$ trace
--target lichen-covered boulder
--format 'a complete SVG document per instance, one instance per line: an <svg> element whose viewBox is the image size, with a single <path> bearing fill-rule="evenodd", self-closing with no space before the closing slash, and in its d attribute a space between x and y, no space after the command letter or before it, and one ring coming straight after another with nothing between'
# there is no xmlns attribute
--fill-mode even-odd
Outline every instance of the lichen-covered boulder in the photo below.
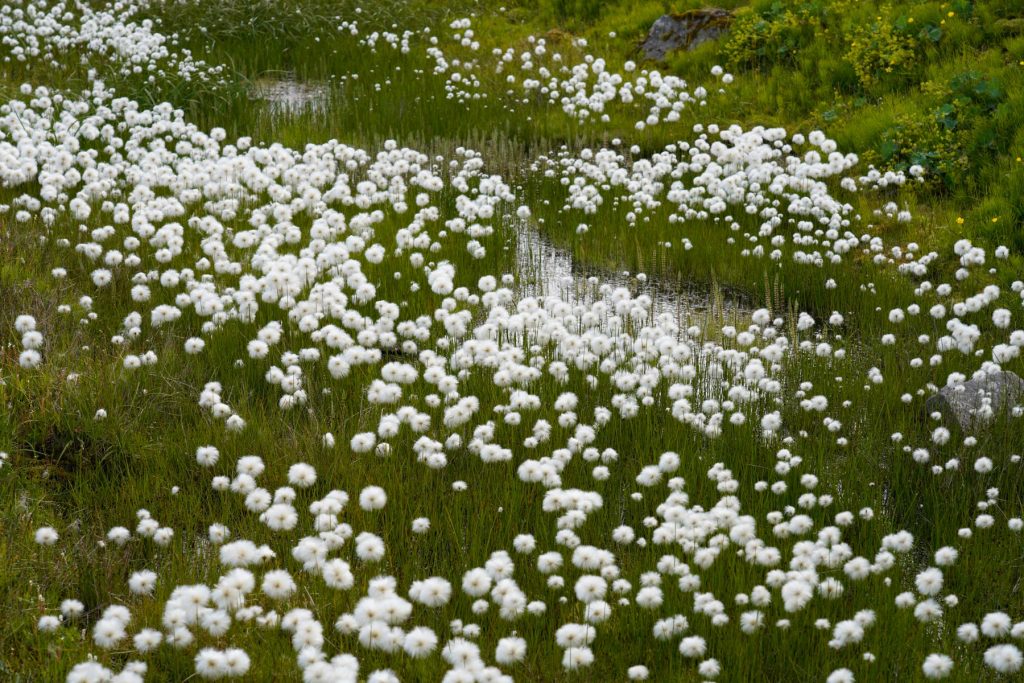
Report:
<svg viewBox="0 0 1024 683"><path fill-rule="evenodd" d="M729 11L719 8L693 10L679 14L666 14L656 20L640 47L644 57L651 60L661 60L670 52L681 49L691 50L704 43L717 38L728 29L732 16Z"/></svg>

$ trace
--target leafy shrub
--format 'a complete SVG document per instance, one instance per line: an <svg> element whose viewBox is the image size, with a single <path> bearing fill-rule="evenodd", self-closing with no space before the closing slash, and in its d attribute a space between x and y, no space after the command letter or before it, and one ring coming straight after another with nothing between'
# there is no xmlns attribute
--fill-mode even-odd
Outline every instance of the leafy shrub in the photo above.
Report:
<svg viewBox="0 0 1024 683"><path fill-rule="evenodd" d="M905 171L917 164L928 172L927 179L950 186L969 169L969 160L963 153L963 139L956 131L937 124L936 120L913 115L901 115L895 124L884 133L877 153L886 168Z"/></svg>
<svg viewBox="0 0 1024 683"><path fill-rule="evenodd" d="M1005 93L997 82L976 71L958 73L946 84L924 83L921 90L936 103L929 111L930 116L904 114L897 118L897 122L883 134L878 150L879 160L891 169L905 170L914 165L922 166L933 180L952 188L962 185L968 180L979 160L995 150L996 136L990 122L992 114L1005 98Z"/></svg>
<svg viewBox="0 0 1024 683"><path fill-rule="evenodd" d="M851 28L847 57L855 71L862 86L868 88L877 82L883 74L906 74L915 63L917 56L918 41L905 19L901 21L893 21L890 8L884 6L874 21L866 25L856 25Z"/></svg>
<svg viewBox="0 0 1024 683"><path fill-rule="evenodd" d="M797 54L804 46L808 45L823 28L822 19L829 9L830 3L806 3L792 8L780 2L774 2L760 10L754 7L741 8L735 12L725 51L731 64L735 66L761 67L782 62L794 62Z"/></svg>

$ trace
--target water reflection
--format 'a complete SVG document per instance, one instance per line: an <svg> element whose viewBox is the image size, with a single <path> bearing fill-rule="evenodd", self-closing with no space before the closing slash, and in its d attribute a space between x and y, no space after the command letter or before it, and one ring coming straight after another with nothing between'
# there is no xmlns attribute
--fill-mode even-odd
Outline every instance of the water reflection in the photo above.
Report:
<svg viewBox="0 0 1024 683"><path fill-rule="evenodd" d="M270 110L275 113L292 114L304 113L308 111L321 112L325 110L328 102L328 90L326 85L322 83L301 81L295 79L293 75L286 74L259 78L253 83L253 98L267 102Z"/></svg>

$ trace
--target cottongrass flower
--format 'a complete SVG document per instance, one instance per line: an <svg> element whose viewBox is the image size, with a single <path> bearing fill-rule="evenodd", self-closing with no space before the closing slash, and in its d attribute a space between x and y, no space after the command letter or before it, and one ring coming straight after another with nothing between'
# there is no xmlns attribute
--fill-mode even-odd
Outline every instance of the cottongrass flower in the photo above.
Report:
<svg viewBox="0 0 1024 683"><path fill-rule="evenodd" d="M698 665L698 674L707 679L712 679L717 677L721 673L722 669L720 663L715 659L706 659Z"/></svg>
<svg viewBox="0 0 1024 683"><path fill-rule="evenodd" d="M943 575L942 571L936 568L929 568L919 573L915 579L915 583L919 593L926 596L932 596L936 595L942 590L943 584Z"/></svg>
<svg viewBox="0 0 1024 683"><path fill-rule="evenodd" d="M1024 663L1024 657L1019 648L1011 644L1000 644L992 647L986 650L983 657L985 664L999 673L1004 674L1012 674L1020 671Z"/></svg>
<svg viewBox="0 0 1024 683"><path fill-rule="evenodd" d="M386 550L383 540L374 534L367 532L362 532L356 538L356 553L358 558L365 562L375 562L380 561L384 557Z"/></svg>
<svg viewBox="0 0 1024 683"><path fill-rule="evenodd" d="M16 317L14 324L15 329L17 333L22 335L36 330L37 322L33 316L26 314L21 314Z"/></svg>
<svg viewBox="0 0 1024 683"><path fill-rule="evenodd" d="M173 629L165 636L165 642L173 647L180 649L186 649L191 646L195 639L193 633L186 627L181 626Z"/></svg>
<svg viewBox="0 0 1024 683"><path fill-rule="evenodd" d="M945 546L937 550L935 554L935 563L939 566L952 566L956 561L959 554L955 548L949 546Z"/></svg>
<svg viewBox="0 0 1024 683"><path fill-rule="evenodd" d="M347 561L337 558L335 558L327 561L321 569L321 574L326 584L331 588L342 591L346 591L352 587L355 583L355 578Z"/></svg>
<svg viewBox="0 0 1024 683"><path fill-rule="evenodd" d="M980 635L979 629L977 625L973 623L963 623L957 629L957 638L962 642L967 643L971 643L975 642L979 639Z"/></svg>
<svg viewBox="0 0 1024 683"><path fill-rule="evenodd" d="M856 680L852 671L846 668L841 668L833 671L826 679L826 683L855 683Z"/></svg>
<svg viewBox="0 0 1024 683"><path fill-rule="evenodd" d="M213 648L204 648L195 655L194 661L196 674L200 677L205 679L212 680L224 677L227 673L227 663L225 655L220 651Z"/></svg>
<svg viewBox="0 0 1024 683"><path fill-rule="evenodd" d="M225 672L228 677L241 677L248 673L251 665L251 660L248 654L243 650L239 648L229 648L224 651Z"/></svg>
<svg viewBox="0 0 1024 683"><path fill-rule="evenodd" d="M56 530L52 527L41 527L36 530L34 536L35 543L42 546L51 546L57 543L59 536Z"/></svg>
<svg viewBox="0 0 1024 683"><path fill-rule="evenodd" d="M118 616L103 617L94 625L93 632L93 639L95 644L102 649L112 649L118 646L127 636L126 627L128 623Z"/></svg>
<svg viewBox="0 0 1024 683"><path fill-rule="evenodd" d="M196 449L195 455L197 463L205 467L211 467L216 464L220 456L219 450L215 447L211 445L206 446L201 446Z"/></svg>
<svg viewBox="0 0 1024 683"><path fill-rule="evenodd" d="M36 349L26 349L20 353L18 361L20 366L25 369L31 369L39 366L42 362L42 355Z"/></svg>
<svg viewBox="0 0 1024 683"><path fill-rule="evenodd" d="M453 668L460 669L467 669L473 667L481 662L479 646L461 637L456 637L447 642L441 652L442 656Z"/></svg>
<svg viewBox="0 0 1024 683"><path fill-rule="evenodd" d="M522 661L526 657L527 651L527 644L524 638L514 636L499 639L495 652L495 660L498 664L505 665L511 665Z"/></svg>
<svg viewBox="0 0 1024 683"><path fill-rule="evenodd" d="M437 636L433 630L427 627L415 627L408 632L405 636L402 643L402 648L408 656L417 659L425 657L435 651L439 642Z"/></svg>
<svg viewBox="0 0 1024 683"><path fill-rule="evenodd" d="M461 584L463 592L472 597L479 597L489 592L492 585L492 579L489 573L483 568L474 568L464 573Z"/></svg>
<svg viewBox="0 0 1024 683"><path fill-rule="evenodd" d="M94 661L81 662L73 666L66 679L67 683L98 683L112 680L114 675L112 671L103 666L99 663Z"/></svg>
<svg viewBox="0 0 1024 683"><path fill-rule="evenodd" d="M205 349L206 341L199 337L191 337L184 342L184 352L190 355L196 355L200 353Z"/></svg>
<svg viewBox="0 0 1024 683"><path fill-rule="evenodd" d="M930 654L925 659L922 665L922 671L926 678L931 679L938 679L947 678L951 673L954 667L954 662L949 656L942 654Z"/></svg>
<svg viewBox="0 0 1024 683"><path fill-rule="evenodd" d="M376 486L367 486L360 492L359 501L360 507L366 511L373 511L383 509L387 502L387 495L383 488Z"/></svg>
<svg viewBox="0 0 1024 683"><path fill-rule="evenodd" d="M295 593L297 586L290 573L285 570L272 570L267 572L264 576L261 586L262 591L270 598L274 600L285 600Z"/></svg>
<svg viewBox="0 0 1024 683"><path fill-rule="evenodd" d="M928 599L920 602L914 607L914 615L917 620L923 623L929 623L934 622L942 618L943 612L941 605L933 599Z"/></svg>
<svg viewBox="0 0 1024 683"><path fill-rule="evenodd" d="M562 626L556 631L555 638L558 645L564 649L568 649L580 647L591 644L595 638L597 633L596 628L584 624L570 623Z"/></svg>
<svg viewBox="0 0 1024 683"><path fill-rule="evenodd" d="M627 673L629 680L634 681L646 681L650 674L649 669L643 665L635 665L628 668Z"/></svg>
<svg viewBox="0 0 1024 683"><path fill-rule="evenodd" d="M682 639L678 648L680 653L685 657L690 658L698 658L703 657L706 652L706 643L705 639L699 636L690 636Z"/></svg>
<svg viewBox="0 0 1024 683"><path fill-rule="evenodd" d="M316 482L317 477L315 469L311 465L304 463L295 463L289 467L288 474L288 479L289 483L300 488L308 488Z"/></svg>
<svg viewBox="0 0 1024 683"><path fill-rule="evenodd" d="M142 570L132 574L129 580L129 588L132 593L138 595L152 595L156 585L157 577L155 572L148 570Z"/></svg>
<svg viewBox="0 0 1024 683"><path fill-rule="evenodd" d="M531 554L536 548L536 540L532 535L526 534L518 534L513 540L513 546L516 552L523 554Z"/></svg>
<svg viewBox="0 0 1024 683"><path fill-rule="evenodd" d="M159 646L163 639L163 635L160 631L150 628L145 628L138 632L133 638L133 645L139 652L146 653L154 650Z"/></svg>
<svg viewBox="0 0 1024 683"><path fill-rule="evenodd" d="M366 453L374 448L376 441L376 435L372 432L366 432L354 435L350 441L350 449L355 453Z"/></svg>
<svg viewBox="0 0 1024 683"><path fill-rule="evenodd" d="M408 594L412 600L420 603L427 607L441 607L449 602L452 592L452 586L448 581L440 577L433 577L420 581L413 581Z"/></svg>
<svg viewBox="0 0 1024 683"><path fill-rule="evenodd" d="M231 625L231 619L227 612L217 609L211 609L200 614L199 626L210 635L214 637L220 637L226 634Z"/></svg>
<svg viewBox="0 0 1024 683"><path fill-rule="evenodd" d="M1004 637L1009 634L1013 623L1011 619L1007 614L1000 612L992 612L983 617L981 625L981 633L987 637L994 639Z"/></svg>
<svg viewBox="0 0 1024 683"><path fill-rule="evenodd" d="M590 666L594 661L595 657L592 651L589 647L572 647L564 651L562 661L563 668L568 671L573 671Z"/></svg>
<svg viewBox="0 0 1024 683"><path fill-rule="evenodd" d="M37 629L43 633L51 633L57 630L61 624L61 620L59 617L52 615L45 615L40 617L37 623Z"/></svg>
<svg viewBox="0 0 1024 683"><path fill-rule="evenodd" d="M23 348L38 350L42 348L44 340L43 336L40 332L33 330L24 333L21 341Z"/></svg>
<svg viewBox="0 0 1024 683"><path fill-rule="evenodd" d="M271 506L260 514L260 518L272 531L290 531L295 528L298 523L298 514L294 507L288 504L279 503Z"/></svg>
<svg viewBox="0 0 1024 683"><path fill-rule="evenodd" d="M60 606L60 611L65 620L73 620L82 616L85 610L84 605L81 601L73 599L65 599Z"/></svg>

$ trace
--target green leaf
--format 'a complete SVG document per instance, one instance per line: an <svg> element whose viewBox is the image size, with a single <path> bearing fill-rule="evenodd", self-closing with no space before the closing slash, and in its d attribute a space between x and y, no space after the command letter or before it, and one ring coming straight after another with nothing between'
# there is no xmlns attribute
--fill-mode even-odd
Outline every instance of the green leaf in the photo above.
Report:
<svg viewBox="0 0 1024 683"><path fill-rule="evenodd" d="M936 109L935 117L938 124L947 130L955 130L958 124L958 120L955 106L950 103L946 103Z"/></svg>
<svg viewBox="0 0 1024 683"><path fill-rule="evenodd" d="M939 43L943 33L941 28L939 26L932 24L926 24L920 31L919 36L923 39L927 39L934 43Z"/></svg>
<svg viewBox="0 0 1024 683"><path fill-rule="evenodd" d="M899 150L899 146L894 142L890 140L887 140L882 142L879 149L879 153L884 161L888 161L894 157Z"/></svg>

